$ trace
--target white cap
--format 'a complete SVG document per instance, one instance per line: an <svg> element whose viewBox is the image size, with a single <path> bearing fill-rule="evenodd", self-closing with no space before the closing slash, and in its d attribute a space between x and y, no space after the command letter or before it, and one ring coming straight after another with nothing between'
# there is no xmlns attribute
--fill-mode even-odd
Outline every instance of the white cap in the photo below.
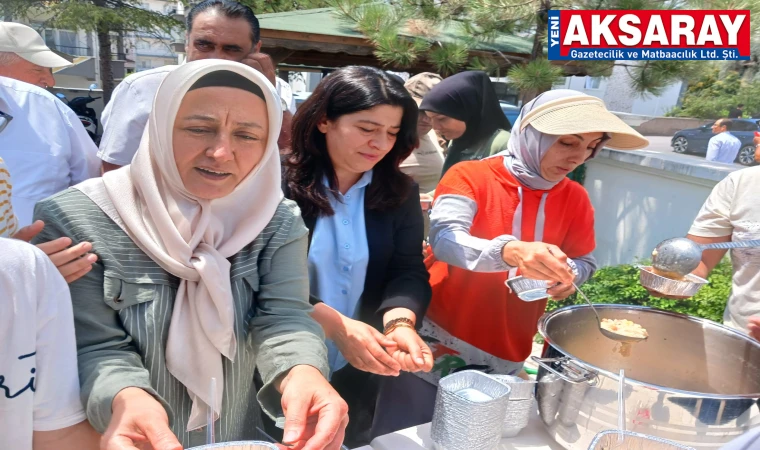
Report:
<svg viewBox="0 0 760 450"><path fill-rule="evenodd" d="M0 52L8 52L17 54L20 57L39 66L53 68L71 66L70 62L55 53L48 48L39 33L27 26L22 24L11 22L0 22Z"/></svg>

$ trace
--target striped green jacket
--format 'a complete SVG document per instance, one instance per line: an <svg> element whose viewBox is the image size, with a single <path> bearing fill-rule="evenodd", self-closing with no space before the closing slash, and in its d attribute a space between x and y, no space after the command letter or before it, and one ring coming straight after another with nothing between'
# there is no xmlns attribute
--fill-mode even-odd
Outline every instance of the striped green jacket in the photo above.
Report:
<svg viewBox="0 0 760 450"><path fill-rule="evenodd" d="M44 242L65 236L76 242L90 241L99 259L88 274L70 285L75 321L82 398L90 421L101 434L111 421L111 406L114 396L125 387L140 387L160 400L169 414L171 428L185 448L205 443L205 430L186 431L191 404L185 388L166 370L164 350L179 280L151 260L101 209L79 190L71 188L37 204L34 218L45 221L45 228L35 241ZM235 329L238 347L235 361L224 359L224 392L220 419L216 423L216 435L219 442L256 438L261 419L259 402L270 416L281 417L280 396L271 381L295 365L306 364L319 368L326 376L328 369L322 329L310 316L307 264L307 232L294 201L283 200L271 221L254 241L230 259L232 288L235 306ZM253 380L255 367L259 369L265 384L257 395Z"/></svg>

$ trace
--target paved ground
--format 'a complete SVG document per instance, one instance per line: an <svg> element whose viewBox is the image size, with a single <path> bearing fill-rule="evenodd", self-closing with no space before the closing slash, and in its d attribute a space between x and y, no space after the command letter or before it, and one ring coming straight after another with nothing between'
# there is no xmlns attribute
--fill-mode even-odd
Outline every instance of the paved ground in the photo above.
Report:
<svg viewBox="0 0 760 450"><path fill-rule="evenodd" d="M670 145L671 137L667 136L646 136L650 142L650 146L644 149L636 151L644 153L653 152L666 155L668 159L674 160L687 161L692 160L705 161L704 156L678 154L672 151L672 147ZM733 164L734 166L743 168L744 166L737 164Z"/></svg>

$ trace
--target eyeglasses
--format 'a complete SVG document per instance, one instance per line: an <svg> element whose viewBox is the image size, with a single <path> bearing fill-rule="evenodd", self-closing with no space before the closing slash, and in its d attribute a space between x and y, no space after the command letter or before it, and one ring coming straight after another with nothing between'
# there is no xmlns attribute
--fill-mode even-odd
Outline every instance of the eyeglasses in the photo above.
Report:
<svg viewBox="0 0 760 450"><path fill-rule="evenodd" d="M7 126L11 121L13 118L12 116L1 111L0 112L0 132L2 132Z"/></svg>

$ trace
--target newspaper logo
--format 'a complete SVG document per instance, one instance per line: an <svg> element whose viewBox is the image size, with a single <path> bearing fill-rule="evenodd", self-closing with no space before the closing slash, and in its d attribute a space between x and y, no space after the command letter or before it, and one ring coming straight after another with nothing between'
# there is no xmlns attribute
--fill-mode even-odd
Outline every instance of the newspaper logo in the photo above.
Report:
<svg viewBox="0 0 760 450"><path fill-rule="evenodd" d="M564 10L550 10L549 15L548 40L548 59L553 60L750 60L750 12L746 10L723 11L719 10L640 11L618 10L588 10L584 11Z"/></svg>

